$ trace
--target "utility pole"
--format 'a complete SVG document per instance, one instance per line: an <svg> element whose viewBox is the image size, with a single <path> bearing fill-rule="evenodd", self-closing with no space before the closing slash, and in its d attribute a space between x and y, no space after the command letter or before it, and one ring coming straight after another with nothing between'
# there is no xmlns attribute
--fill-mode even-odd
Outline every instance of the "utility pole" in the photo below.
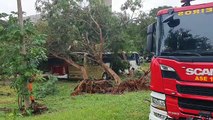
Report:
<svg viewBox="0 0 213 120"><path fill-rule="evenodd" d="M17 0L18 16L18 20L21 28L22 31L23 29L23 14L22 7L21 0Z"/></svg>
<svg viewBox="0 0 213 120"><path fill-rule="evenodd" d="M23 31L23 26L24 28L23 20L23 16L22 5L21 0L17 0L17 4L18 14L18 20L21 30L22 33ZM28 95L20 95L23 96L25 107L25 109L28 109L30 106L30 100ZM26 52L26 47L24 38L23 37L22 44L22 49L20 50L21 56L22 54L25 58ZM27 88L26 89L27 90L28 90L28 87L27 87L28 83L26 79L23 86ZM24 62L22 63L26 65L27 64L26 61L22 61ZM27 92L29 91L26 91Z"/></svg>
<svg viewBox="0 0 213 120"><path fill-rule="evenodd" d="M24 25L23 22L23 16L22 5L21 0L17 0L17 4L18 14L18 20L21 30L22 32L23 30ZM21 54L26 55L26 50L25 41L23 38L22 42L23 40L23 46L22 47Z"/></svg>

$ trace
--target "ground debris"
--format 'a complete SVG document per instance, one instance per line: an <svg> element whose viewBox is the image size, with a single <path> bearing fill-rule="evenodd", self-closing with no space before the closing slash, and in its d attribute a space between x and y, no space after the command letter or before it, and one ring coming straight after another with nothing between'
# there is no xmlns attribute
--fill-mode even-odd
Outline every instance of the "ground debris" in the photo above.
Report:
<svg viewBox="0 0 213 120"><path fill-rule="evenodd" d="M46 106L42 104L40 104L36 102L34 102L34 104L33 102L31 106L33 110L33 114L41 114L43 112L48 110L47 106Z"/></svg>
<svg viewBox="0 0 213 120"><path fill-rule="evenodd" d="M48 110L47 106L44 105L37 102L33 102L33 104L32 102L30 108L27 109L32 111L30 112L35 115L40 114L41 114L46 111ZM25 108L24 105L21 109L20 107L21 114L24 116L28 116L29 114Z"/></svg>
<svg viewBox="0 0 213 120"><path fill-rule="evenodd" d="M113 82L112 81L104 80L84 80L80 82L78 86L74 89L74 92L70 95L74 96L79 95L83 93L89 93L91 94L96 93L100 93L104 94L107 93L111 93L112 91L113 86Z"/></svg>
<svg viewBox="0 0 213 120"><path fill-rule="evenodd" d="M75 88L73 93L71 93L71 97L72 96L80 95L86 93L92 94L96 93L107 94L105 93L114 94L122 94L126 91L129 92L136 91L145 90L149 89L149 85L148 87L147 83L149 80L149 76L150 70L146 71L144 71L144 74L140 79L136 80L128 80L123 82L118 85L114 85L113 81L105 80L85 80L81 81L77 87Z"/></svg>

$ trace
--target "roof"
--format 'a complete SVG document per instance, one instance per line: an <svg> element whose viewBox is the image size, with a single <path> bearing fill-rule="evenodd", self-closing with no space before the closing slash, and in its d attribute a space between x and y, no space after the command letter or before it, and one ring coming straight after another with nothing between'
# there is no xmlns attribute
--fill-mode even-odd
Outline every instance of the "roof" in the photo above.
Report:
<svg viewBox="0 0 213 120"><path fill-rule="evenodd" d="M187 6L175 8L173 8L175 12L185 11L190 10L199 9L213 7L213 2L208 3L202 4ZM162 14L167 14L169 9L162 9L164 10L160 10L157 14L157 16L164 15Z"/></svg>

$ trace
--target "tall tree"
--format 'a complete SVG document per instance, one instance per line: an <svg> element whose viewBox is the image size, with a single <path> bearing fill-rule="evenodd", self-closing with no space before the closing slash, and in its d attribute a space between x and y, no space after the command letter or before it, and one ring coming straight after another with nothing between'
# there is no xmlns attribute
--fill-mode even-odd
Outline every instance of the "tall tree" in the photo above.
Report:
<svg viewBox="0 0 213 120"><path fill-rule="evenodd" d="M21 0L17 0L18 12L18 16L17 18L17 14L14 14L8 15L4 13L0 13L0 20L7 19L7 20L3 22L5 24L0 24L0 57L1 61L0 63L0 67L2 74L3 74L9 78L12 79L12 86L17 92L19 96L22 96L19 98L24 98L25 108L27 110L30 106L30 101L29 96L30 94L27 86L29 82L35 74L40 74L40 71L37 70L37 66L38 66L41 60L46 59L45 49L43 45L44 45L45 41L44 35L38 34L38 33L33 24L29 21L23 21L22 11L21 4ZM36 79L38 78L39 79L41 77L37 77ZM23 101L18 101L21 102Z"/></svg>

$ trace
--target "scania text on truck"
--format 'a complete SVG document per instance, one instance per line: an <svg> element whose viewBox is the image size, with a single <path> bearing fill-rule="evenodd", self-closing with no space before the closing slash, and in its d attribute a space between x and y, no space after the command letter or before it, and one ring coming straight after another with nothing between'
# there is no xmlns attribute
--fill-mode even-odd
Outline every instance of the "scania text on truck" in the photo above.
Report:
<svg viewBox="0 0 213 120"><path fill-rule="evenodd" d="M148 26L147 33L148 33L147 40L147 50L154 54L154 56L151 61L151 80L150 84L151 94L151 102L149 119L152 120L213 120L213 2L209 3L189 6L185 6L178 8L165 9L158 12L157 17L157 22Z"/></svg>

